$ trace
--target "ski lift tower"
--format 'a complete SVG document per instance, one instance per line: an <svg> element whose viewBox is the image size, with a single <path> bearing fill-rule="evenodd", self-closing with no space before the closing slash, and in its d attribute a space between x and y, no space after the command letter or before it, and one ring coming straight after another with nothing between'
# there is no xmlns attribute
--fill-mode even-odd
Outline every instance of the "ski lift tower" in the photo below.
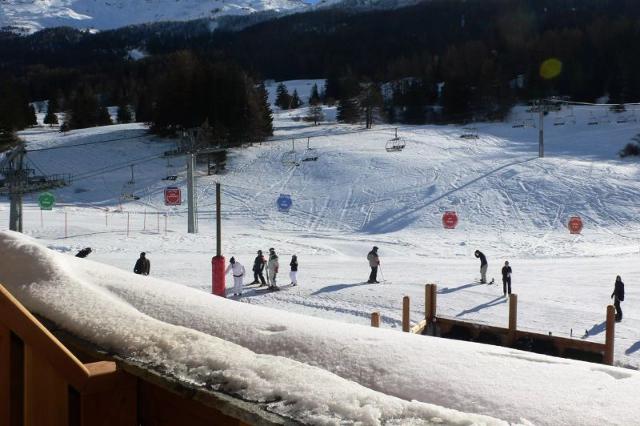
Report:
<svg viewBox="0 0 640 426"><path fill-rule="evenodd" d="M35 170L31 169L25 168L27 151L24 144L20 144L14 150L10 151L0 163L0 174L4 176L4 179L0 179L0 194L8 194L10 201L10 210L9 229L13 231L23 232L23 198L24 194L37 192L65 186L69 183L71 177L63 175L35 176Z"/></svg>
<svg viewBox="0 0 640 426"><path fill-rule="evenodd" d="M530 111L535 113L535 112L539 113L539 158L544 158L544 118L545 114L551 111L558 111L560 105L559 101L550 102L544 99L540 99L533 102Z"/></svg>

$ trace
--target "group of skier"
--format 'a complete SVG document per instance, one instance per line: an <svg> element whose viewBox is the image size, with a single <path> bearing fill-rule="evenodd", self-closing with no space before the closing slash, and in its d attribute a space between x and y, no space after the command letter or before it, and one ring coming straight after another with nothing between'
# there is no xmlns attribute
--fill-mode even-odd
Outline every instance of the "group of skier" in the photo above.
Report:
<svg viewBox="0 0 640 426"><path fill-rule="evenodd" d="M277 281L277 276L279 272L279 258L274 248L270 248L268 258L265 258L262 250L258 250L254 261L252 270L254 275L254 281L247 285L259 284L259 287L268 286L268 290L278 290ZM234 279L234 285L233 294L237 296L242 295L243 284L245 272L245 269L233 256L225 273L232 272ZM290 272L291 286L297 286L298 261L297 257L294 253L289 264L290 268ZM266 268L266 281L264 274Z"/></svg>
<svg viewBox="0 0 640 426"><path fill-rule="evenodd" d="M624 301L624 284L619 274L616 278L614 286L614 290L611 295L611 298L614 299L614 306L616 311L615 318L616 322L620 322L622 319L622 312L620 302ZM511 279L512 269L507 260L501 270L502 275L503 291L504 296L511 295ZM480 262L480 275L481 273L480 283L487 284L486 272L487 274L488 264L486 256L480 250L475 250L474 254L476 258L479 258ZM488 283L488 284L492 284L493 280Z"/></svg>

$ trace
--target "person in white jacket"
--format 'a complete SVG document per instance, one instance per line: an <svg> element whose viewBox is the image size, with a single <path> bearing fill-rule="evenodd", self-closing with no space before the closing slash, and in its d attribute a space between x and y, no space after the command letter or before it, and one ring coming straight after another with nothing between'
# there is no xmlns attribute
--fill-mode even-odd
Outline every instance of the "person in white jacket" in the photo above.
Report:
<svg viewBox="0 0 640 426"><path fill-rule="evenodd" d="M243 282L243 278L245 274L245 269L243 265L236 261L234 257L231 257L229 265L226 270L225 275L231 271L234 279L234 287L233 292L234 296L242 295Z"/></svg>
<svg viewBox="0 0 640 426"><path fill-rule="evenodd" d="M269 256L267 264L267 269L269 285L269 289L273 290L277 290L276 280L276 276L278 272L279 268L279 260L274 248L269 248Z"/></svg>

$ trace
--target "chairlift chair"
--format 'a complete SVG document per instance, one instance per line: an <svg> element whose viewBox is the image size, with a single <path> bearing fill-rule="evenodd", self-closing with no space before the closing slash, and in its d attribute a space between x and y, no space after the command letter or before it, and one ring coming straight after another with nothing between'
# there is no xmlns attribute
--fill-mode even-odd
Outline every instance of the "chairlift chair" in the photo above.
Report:
<svg viewBox="0 0 640 426"><path fill-rule="evenodd" d="M476 128L463 128L463 132L460 136L460 138L465 139L479 139L479 136Z"/></svg>
<svg viewBox="0 0 640 426"><path fill-rule="evenodd" d="M599 123L598 119L594 115L591 111L589 114L589 118L587 122L587 125L598 125Z"/></svg>
<svg viewBox="0 0 640 426"><path fill-rule="evenodd" d="M307 138L307 148L303 156L302 161L305 162L313 161L317 161L319 157L318 153L316 149L310 147L310 138Z"/></svg>
<svg viewBox="0 0 640 426"><path fill-rule="evenodd" d="M398 132L396 127L395 132L395 137L391 139L386 142L385 148L387 152L398 152L402 151L405 147L406 143L404 139L398 136Z"/></svg>
<svg viewBox="0 0 640 426"><path fill-rule="evenodd" d="M524 127L536 128L536 124L534 119L532 118L526 118L524 122Z"/></svg>
<svg viewBox="0 0 640 426"><path fill-rule="evenodd" d="M525 123L524 120L520 119L516 119L512 125L512 128L523 128L525 127Z"/></svg>
<svg viewBox="0 0 640 426"><path fill-rule="evenodd" d="M288 151L283 154L281 160L283 165L288 166L295 166L299 165L298 161L297 160L297 156L295 151Z"/></svg>
<svg viewBox="0 0 640 426"><path fill-rule="evenodd" d="M555 126L564 126L566 123L565 118L559 116L555 118L553 124Z"/></svg>

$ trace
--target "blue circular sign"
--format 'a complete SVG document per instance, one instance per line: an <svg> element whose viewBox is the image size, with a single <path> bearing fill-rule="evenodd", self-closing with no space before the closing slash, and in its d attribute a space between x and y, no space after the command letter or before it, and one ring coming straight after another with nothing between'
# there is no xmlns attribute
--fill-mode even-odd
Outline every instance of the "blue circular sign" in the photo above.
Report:
<svg viewBox="0 0 640 426"><path fill-rule="evenodd" d="M287 211L291 208L292 204L292 200L290 195L286 194L281 194L277 200L277 205L279 210L282 211L286 212Z"/></svg>

